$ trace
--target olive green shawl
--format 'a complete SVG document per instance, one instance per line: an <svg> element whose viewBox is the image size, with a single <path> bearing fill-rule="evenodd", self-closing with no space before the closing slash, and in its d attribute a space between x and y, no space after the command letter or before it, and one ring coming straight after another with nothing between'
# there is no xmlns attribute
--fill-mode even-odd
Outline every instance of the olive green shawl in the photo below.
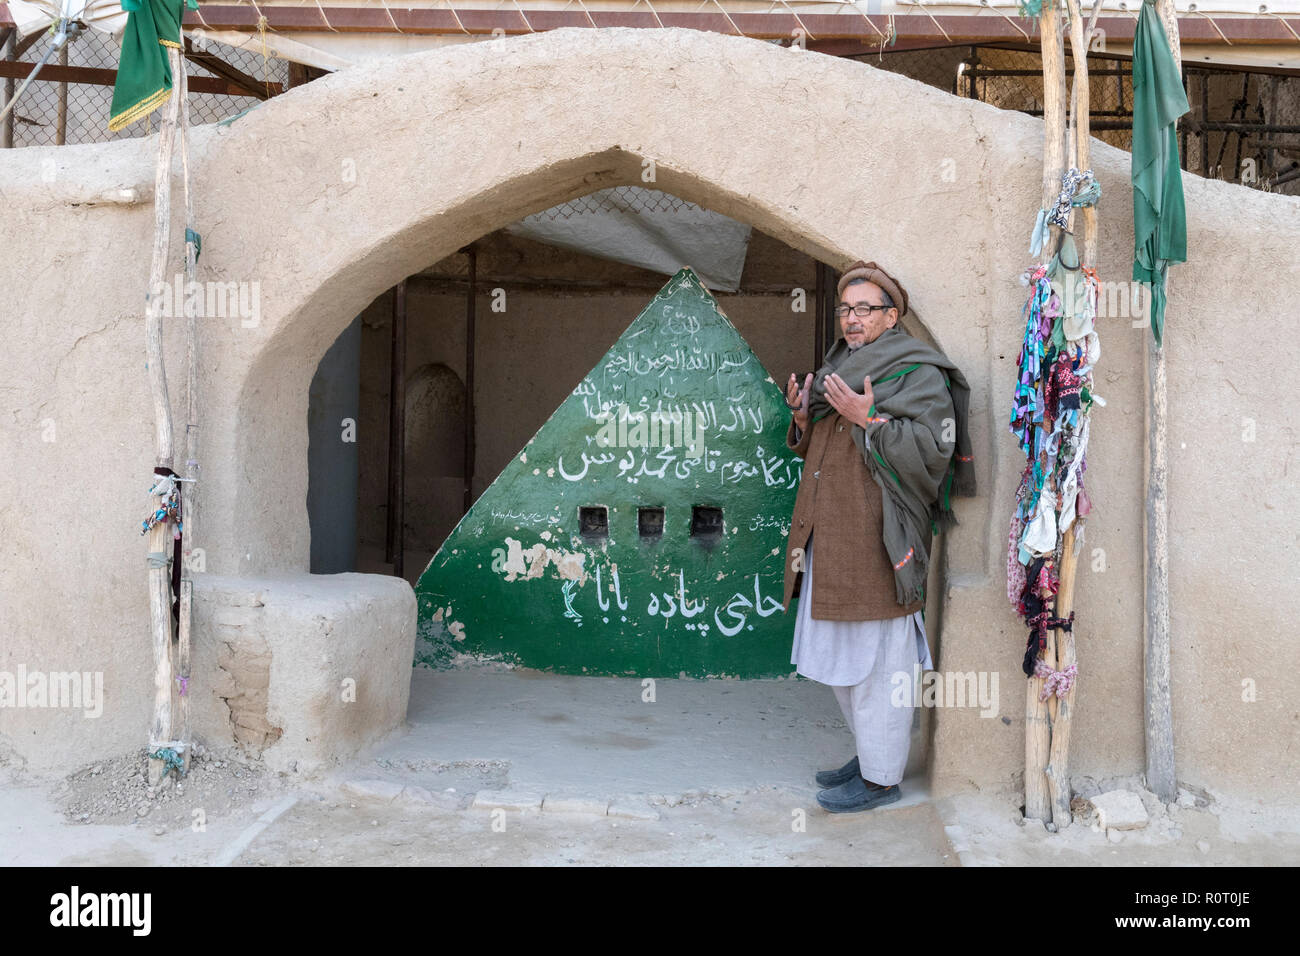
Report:
<svg viewBox="0 0 1300 956"><path fill-rule="evenodd" d="M957 523L950 504L952 496L975 496L976 484L968 422L970 390L963 373L941 352L894 326L866 345L851 351L842 338L835 343L815 377L809 403L810 418L814 421L834 411L825 398L825 377L835 371L853 391L862 394L865 376L871 377L875 403L871 414L888 416L888 420L852 427L853 438L883 494L884 544L895 569L898 604L905 605L924 598L932 535Z"/></svg>

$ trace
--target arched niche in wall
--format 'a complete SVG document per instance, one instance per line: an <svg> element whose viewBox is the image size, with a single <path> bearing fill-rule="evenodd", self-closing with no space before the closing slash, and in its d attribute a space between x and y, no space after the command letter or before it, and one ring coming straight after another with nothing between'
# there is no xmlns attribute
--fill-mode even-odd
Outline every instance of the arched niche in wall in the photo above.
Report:
<svg viewBox="0 0 1300 956"><path fill-rule="evenodd" d="M443 363L423 365L410 375L406 388L405 482L405 545L410 551L435 552L463 515L465 456L465 387L460 377Z"/></svg>

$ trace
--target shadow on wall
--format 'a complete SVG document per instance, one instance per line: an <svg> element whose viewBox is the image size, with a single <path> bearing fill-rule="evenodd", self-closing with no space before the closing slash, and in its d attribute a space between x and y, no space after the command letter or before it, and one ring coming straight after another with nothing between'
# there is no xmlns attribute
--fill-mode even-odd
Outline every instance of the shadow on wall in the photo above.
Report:
<svg viewBox="0 0 1300 956"><path fill-rule="evenodd" d="M333 574L356 570L356 537L358 470L359 461L356 434L359 406L361 319L357 315L322 357L309 388L308 417L308 477L307 506L311 538L310 569L313 574Z"/></svg>

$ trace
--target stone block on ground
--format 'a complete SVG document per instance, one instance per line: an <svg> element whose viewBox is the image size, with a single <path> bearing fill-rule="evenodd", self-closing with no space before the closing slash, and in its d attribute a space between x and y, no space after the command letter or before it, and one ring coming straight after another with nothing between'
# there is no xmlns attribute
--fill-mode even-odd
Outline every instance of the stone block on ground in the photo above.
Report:
<svg viewBox="0 0 1300 956"><path fill-rule="evenodd" d="M1141 799L1136 793L1126 790L1113 790L1091 798L1091 803L1097 812L1099 825L1107 830L1117 830L1140 829L1146 827L1149 821L1149 817Z"/></svg>

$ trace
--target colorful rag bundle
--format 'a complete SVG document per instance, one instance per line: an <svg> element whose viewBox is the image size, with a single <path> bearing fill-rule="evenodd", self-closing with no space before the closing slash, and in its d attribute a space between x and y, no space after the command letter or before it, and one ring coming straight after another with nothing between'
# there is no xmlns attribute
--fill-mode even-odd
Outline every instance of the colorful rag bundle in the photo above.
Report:
<svg viewBox="0 0 1300 956"><path fill-rule="evenodd" d="M145 535L156 525L161 522L169 522L175 525L173 536L179 538L182 532L181 496L174 475L166 475L160 477L149 490L150 496L158 496L162 499L158 508L141 522L141 534Z"/></svg>
<svg viewBox="0 0 1300 956"><path fill-rule="evenodd" d="M1052 558L1037 558L1031 564L1026 574L1027 582L1017 607L1018 612L1031 629L1022 668L1027 676L1032 676L1039 654L1046 648L1046 631L1053 621L1048 605L1059 589L1055 562Z"/></svg>
<svg viewBox="0 0 1300 956"><path fill-rule="evenodd" d="M1093 367L1100 353L1094 323L1098 282L1095 269L1082 268L1082 285L1063 295L1059 274L1079 271L1061 263L1059 257L1026 273L1021 279L1030 289L1009 427L1027 456L1008 533L1007 572L1007 598L1030 630L1022 667L1027 677L1035 676L1049 629L1072 629L1073 612L1067 619L1053 617L1051 606L1059 585L1058 577L1064 533L1091 509L1081 483L1086 466L1089 412L1093 403L1105 404L1091 392ZM1070 193L1077 191L1079 181L1070 182Z"/></svg>
<svg viewBox="0 0 1300 956"><path fill-rule="evenodd" d="M1043 367L1046 344L1051 335L1052 323L1051 305L1052 293L1045 265L1037 270L1027 279L1033 290L1024 310L1027 316L1023 342L1018 361L1019 371L1018 383L1013 398L1013 407L1010 426L1020 443L1021 450L1032 457L1036 457L1039 450L1036 440L1043 417Z"/></svg>

